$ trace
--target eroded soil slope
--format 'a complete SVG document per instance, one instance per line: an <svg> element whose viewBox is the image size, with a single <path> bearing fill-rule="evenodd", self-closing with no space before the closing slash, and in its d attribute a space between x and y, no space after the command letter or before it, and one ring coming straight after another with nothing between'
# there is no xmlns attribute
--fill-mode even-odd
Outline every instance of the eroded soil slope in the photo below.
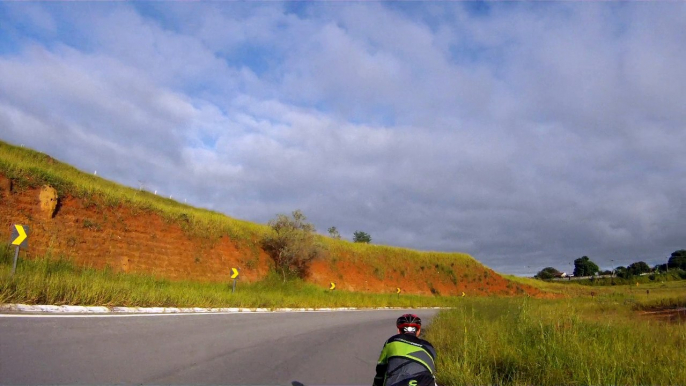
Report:
<svg viewBox="0 0 686 386"><path fill-rule="evenodd" d="M95 199L82 199L69 196L59 197L57 208L52 216L40 207L41 188L15 188L9 179L0 174L0 236L9 241L12 224L21 224L30 226L29 248L22 256L32 258L49 255L53 258L67 258L79 265L100 268L108 267L115 271L147 273L175 280L186 279L205 281L229 281L231 267L241 267L241 279L249 281L261 280L270 270L270 257L260 248L259 240L233 240L229 235L213 238L192 235L177 222L165 220L162 216L152 211L123 206L109 206ZM330 282L335 282L338 289L375 292L395 292L398 287L405 293L445 295L484 295L491 294L508 295L527 294L535 296L545 296L539 290L509 281L474 260L452 262L447 259L441 262L404 260L399 262L396 256L381 251L372 263L343 248L328 252L327 257L313 262L308 280L318 285L328 287Z"/></svg>

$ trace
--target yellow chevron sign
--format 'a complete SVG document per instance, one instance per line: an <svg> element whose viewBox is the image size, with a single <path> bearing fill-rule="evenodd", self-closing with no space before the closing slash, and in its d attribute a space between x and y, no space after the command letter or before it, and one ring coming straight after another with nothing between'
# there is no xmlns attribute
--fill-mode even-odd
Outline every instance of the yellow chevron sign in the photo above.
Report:
<svg viewBox="0 0 686 386"><path fill-rule="evenodd" d="M401 292L401 288L397 287L397 292L395 293L400 294Z"/></svg>
<svg viewBox="0 0 686 386"><path fill-rule="evenodd" d="M27 240L28 236L27 234L28 230L28 226L26 226L15 224L13 227L11 244L16 246L23 247L27 247Z"/></svg>
<svg viewBox="0 0 686 386"><path fill-rule="evenodd" d="M336 287L335 283L333 282L331 282L330 285L330 290L334 290Z"/></svg>
<svg viewBox="0 0 686 386"><path fill-rule="evenodd" d="M232 273L230 277L233 279L234 279L238 278L239 274L239 273L238 269L234 268L231 268Z"/></svg>

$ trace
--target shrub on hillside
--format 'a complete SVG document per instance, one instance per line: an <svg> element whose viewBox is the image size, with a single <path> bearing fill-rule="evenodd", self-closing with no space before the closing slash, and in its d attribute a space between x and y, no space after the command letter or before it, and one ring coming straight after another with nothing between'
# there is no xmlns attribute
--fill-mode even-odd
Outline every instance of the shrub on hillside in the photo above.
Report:
<svg viewBox="0 0 686 386"><path fill-rule="evenodd" d="M329 235L334 239L341 239L341 236L339 232L335 226L333 226L328 229L328 231Z"/></svg>
<svg viewBox="0 0 686 386"><path fill-rule="evenodd" d="M371 237L368 233L361 231L355 231L353 237L353 242L358 243L370 243L371 241Z"/></svg>
<svg viewBox="0 0 686 386"><path fill-rule="evenodd" d="M561 272L555 268L553 267L546 267L537 273L534 277L535 278L545 280L550 279L561 276Z"/></svg>
<svg viewBox="0 0 686 386"><path fill-rule="evenodd" d="M316 240L314 226L306 221L306 216L299 210L292 212L292 217L278 213L276 218L269 221L271 231L265 235L262 241L263 247L273 260L275 264L275 269L282 274L284 282L290 277L302 277L306 276L311 261L320 255L322 248Z"/></svg>

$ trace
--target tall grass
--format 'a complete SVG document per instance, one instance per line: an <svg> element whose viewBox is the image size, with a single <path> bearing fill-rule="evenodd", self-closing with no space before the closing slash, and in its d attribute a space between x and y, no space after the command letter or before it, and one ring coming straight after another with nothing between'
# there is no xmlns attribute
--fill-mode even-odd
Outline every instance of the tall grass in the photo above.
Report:
<svg viewBox="0 0 686 386"><path fill-rule="evenodd" d="M261 307L270 308L293 307L406 307L451 306L459 302L458 298L404 295L366 294L341 291L329 291L298 280L284 283L278 275L272 275L259 282L253 283L238 282L236 293L231 292L231 283L201 283L185 281L176 282L145 275L115 273L111 271L77 267L67 260L45 258L34 260L20 260L15 276L11 276L12 254L10 248L0 248L0 303L17 303L32 304L164 307Z"/></svg>
<svg viewBox="0 0 686 386"><path fill-rule="evenodd" d="M686 369L683 352L686 347L686 326L650 320L634 311L635 304L642 301L622 292L591 297L550 300L526 298L477 298L467 299L454 309L440 313L428 330L427 338L434 343L439 354L438 363L439 383L447 385L475 384L520 385L568 385L579 384L628 385L667 385L686 384Z"/></svg>

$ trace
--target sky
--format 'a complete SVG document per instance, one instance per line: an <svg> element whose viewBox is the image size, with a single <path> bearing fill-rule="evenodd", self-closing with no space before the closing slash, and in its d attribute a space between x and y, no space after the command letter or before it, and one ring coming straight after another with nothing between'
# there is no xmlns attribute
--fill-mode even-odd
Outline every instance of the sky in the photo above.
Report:
<svg viewBox="0 0 686 386"><path fill-rule="evenodd" d="M644 261L652 265L664 263L673 251L686 248L686 2L549 2L495 3L459 2L223 2L0 2L0 140L41 151L86 172L238 218L261 223L300 208L321 235L334 225L348 241L356 230L370 233L373 243L424 250L466 252L498 272L530 276L548 265L570 273L574 259L586 255L604 269Z"/></svg>

